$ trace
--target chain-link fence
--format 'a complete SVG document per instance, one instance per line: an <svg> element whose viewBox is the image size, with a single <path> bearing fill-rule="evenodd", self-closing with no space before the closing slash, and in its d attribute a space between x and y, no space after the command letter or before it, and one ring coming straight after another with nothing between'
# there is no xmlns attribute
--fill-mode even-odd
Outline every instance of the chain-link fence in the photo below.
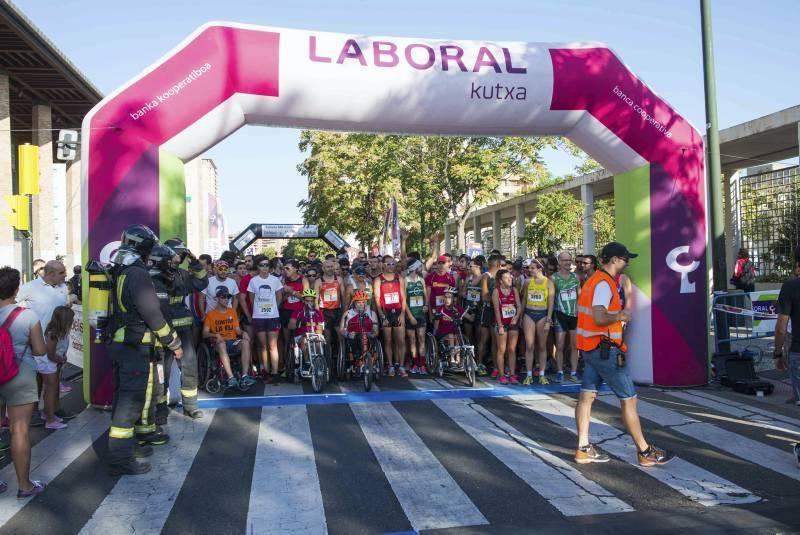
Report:
<svg viewBox="0 0 800 535"><path fill-rule="evenodd" d="M800 243L800 170L796 166L783 169L741 177L733 191L733 204L735 208L737 233L741 238L742 247L747 248L760 276L787 276L793 268L792 253Z"/></svg>

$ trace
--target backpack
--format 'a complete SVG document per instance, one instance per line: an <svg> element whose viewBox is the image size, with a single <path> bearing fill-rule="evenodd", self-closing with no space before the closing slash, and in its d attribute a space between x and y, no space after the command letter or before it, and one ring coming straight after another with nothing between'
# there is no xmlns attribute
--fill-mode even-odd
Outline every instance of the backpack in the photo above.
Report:
<svg viewBox="0 0 800 535"><path fill-rule="evenodd" d="M25 310L23 307L15 307L10 313L4 323L0 327L0 386L15 378L19 372L19 367L14 350L13 343L9 329L18 316Z"/></svg>
<svg viewBox="0 0 800 535"><path fill-rule="evenodd" d="M748 259L742 263L741 270L741 274L736 281L743 286L752 284L755 279L754 270L754 266L752 262Z"/></svg>

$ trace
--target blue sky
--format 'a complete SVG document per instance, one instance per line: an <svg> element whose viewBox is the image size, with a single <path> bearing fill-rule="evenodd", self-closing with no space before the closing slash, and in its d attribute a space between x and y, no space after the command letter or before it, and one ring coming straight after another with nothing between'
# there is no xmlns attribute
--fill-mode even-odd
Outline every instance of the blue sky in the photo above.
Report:
<svg viewBox="0 0 800 535"><path fill-rule="evenodd" d="M494 2L467 0L405 0L397 2L346 0L327 1L217 0L138 0L134 2L87 0L18 0L16 4L84 73L103 93L110 93L167 52L201 24L210 20L225 20L272 26L361 34L497 41L508 40L539 42L602 41L611 46L637 75L700 129L705 122L703 91L699 0L509 0ZM797 0L716 0L713 4L716 68L720 127L726 127L800 103L800 70L796 69L800 48L796 35L800 4ZM299 222L302 218L295 204L306 195L305 181L295 169L303 157L297 148L298 130L246 127L206 153L216 161L229 232L236 233L252 221ZM295 202L269 202L270 197L248 194L253 182L264 182L263 192L282 189L281 199L294 198ZM546 160L556 175L569 171L570 160L559 154L546 154Z"/></svg>

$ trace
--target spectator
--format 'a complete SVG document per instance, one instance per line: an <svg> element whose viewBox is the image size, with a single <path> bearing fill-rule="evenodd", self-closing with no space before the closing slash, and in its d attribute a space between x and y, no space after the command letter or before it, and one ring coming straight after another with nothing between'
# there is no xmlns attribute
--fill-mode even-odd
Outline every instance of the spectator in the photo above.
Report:
<svg viewBox="0 0 800 535"><path fill-rule="evenodd" d="M81 268L80 264L73 267L73 275L69 281L72 289L71 294L76 295L76 301L79 305L82 300L82 289Z"/></svg>
<svg viewBox="0 0 800 535"><path fill-rule="evenodd" d="M46 356L34 356L38 373L42 376L44 389L45 428L50 429L61 429L67 427L62 418L56 414L59 398L59 376L61 368L67 361L66 353L69 347L69 335L74 317L74 312L70 307L61 305L55 308L50 321L45 331Z"/></svg>
<svg viewBox="0 0 800 535"><path fill-rule="evenodd" d="M737 260L734 267L734 272L730 281L736 289L739 289L745 292L755 292L755 280L756 270L754 264L749 258L749 251L745 248L740 248L737 255Z"/></svg>
<svg viewBox="0 0 800 535"><path fill-rule="evenodd" d="M32 265L33 279L39 278L43 275L44 267L46 263L43 259L35 259Z"/></svg>
<svg viewBox="0 0 800 535"><path fill-rule="evenodd" d="M48 325L54 310L57 306L69 304L68 291L65 283L66 273L65 267L61 262L53 260L46 263L41 277L27 283L20 288L16 298L22 306L33 310L39 319L43 331Z"/></svg>
<svg viewBox="0 0 800 535"><path fill-rule="evenodd" d="M46 351L45 344L39 319L34 311L15 306L17 294L20 288L20 271L9 267L2 267L0 271L0 325L9 320L9 324L5 325L11 337L15 358L20 369L15 377L0 386L0 402L6 405L10 422L11 438L11 456L18 482L18 498L26 498L43 492L46 486L43 482L30 480L31 446L29 432L29 427L34 407L38 400L35 366L33 355L43 355ZM7 484L0 481L0 492L7 490ZM16 315L15 319L10 319L12 313Z"/></svg>
<svg viewBox="0 0 800 535"><path fill-rule="evenodd" d="M800 400L800 336L794 336L787 356L784 348L784 344L787 333L787 329L790 323L792 332L796 332L800 325L800 278L796 277L785 282L782 286L777 303L778 318L775 326L774 357L776 368L780 370L789 369L795 400ZM800 246L794 251L794 271L796 275L800 271ZM800 443L796 443L793 449L798 466L800 466ZM796 404L800 405L800 401L795 401Z"/></svg>

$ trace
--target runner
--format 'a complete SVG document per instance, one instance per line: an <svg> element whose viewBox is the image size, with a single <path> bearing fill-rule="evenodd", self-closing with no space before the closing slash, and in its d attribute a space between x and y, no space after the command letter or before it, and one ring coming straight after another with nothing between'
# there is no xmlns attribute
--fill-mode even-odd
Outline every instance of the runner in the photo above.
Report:
<svg viewBox="0 0 800 535"><path fill-rule="evenodd" d="M523 327L526 345L525 358L527 374L523 384L528 385L533 384L533 361L535 344L538 345L538 384L543 385L550 384L545 375L547 360L546 343L551 321L555 290L552 282L544 274L544 268L538 259L533 258L528 267L530 276L525 283L521 295L521 300L525 300L525 316L523 320Z"/></svg>
<svg viewBox="0 0 800 535"><path fill-rule="evenodd" d="M286 348L291 336L289 328L289 322L293 313L301 309L303 305L301 298L302 291L309 287L308 281L304 278L300 272L300 265L298 261L294 259L290 259L283 265L283 283L284 289L282 293L283 300L280 303L280 318L282 330L282 339L278 349L281 351L281 358L285 357Z"/></svg>
<svg viewBox="0 0 800 535"><path fill-rule="evenodd" d="M470 314L470 318L465 317L464 322L464 332L466 339L476 347L480 345L478 340L481 334L480 323L480 314L482 310L481 294L482 292L482 262L477 259L472 259L468 265L469 271L467 277L463 280L461 293L463 300L464 308L468 310ZM476 360L478 360L477 367L477 374L483 376L487 375L487 371L483 361L483 354L478 354Z"/></svg>
<svg viewBox="0 0 800 535"><path fill-rule="evenodd" d="M349 282L347 301L348 304L346 308L351 308L353 303L352 296L358 291L364 291L368 298L366 305L368 311L372 310L372 300L373 288L371 282L366 275L366 268L362 265L358 265L353 269L353 273Z"/></svg>
<svg viewBox="0 0 800 535"><path fill-rule="evenodd" d="M258 274L250 279L247 289L248 299L252 304L252 308L247 309L247 314L258 342L258 347L262 371L262 377L266 382L270 381L270 370L273 379L277 380L279 365L279 353L278 341L281 325L278 303L282 301L283 295L283 286L280 280L270 272L274 262L270 262L264 256L258 256L254 260L258 269Z"/></svg>
<svg viewBox="0 0 800 535"><path fill-rule="evenodd" d="M438 258L433 271L431 271L425 279L429 292L430 303L429 318L432 321L433 310L444 305L444 290L450 287L456 287L456 282L454 276L449 270L450 258L446 255L441 255Z"/></svg>
<svg viewBox="0 0 800 535"><path fill-rule="evenodd" d="M409 342L412 361L411 374L427 375L425 341L427 321L428 303L428 289L421 275L425 265L419 260L414 260L408 269L405 281L406 305L406 332Z"/></svg>
<svg viewBox="0 0 800 535"><path fill-rule="evenodd" d="M234 315L238 316L238 312L240 304L237 296L239 292L238 286L235 281L228 276L229 272L229 264L223 260L218 260L214 265L216 275L208 277L209 284L201 295L201 308L204 317L207 312L215 308L217 299L216 294L217 289L222 286L226 287L232 299L228 302L228 307L233 309Z"/></svg>
<svg viewBox="0 0 800 535"><path fill-rule="evenodd" d="M562 382L564 374L563 369L565 343L567 332L570 337L570 371L569 382L578 383L577 372L579 353L576 342L577 328L577 311L576 306L580 293L580 286L577 275L570 271L572 264L572 258L569 252L562 252L558 255L559 265L559 271L555 273L552 280L555 290L555 321L556 343L556 357L557 373L555 382Z"/></svg>
<svg viewBox="0 0 800 535"><path fill-rule="evenodd" d="M522 314L522 310L518 293L513 288L513 281L511 272L507 270L499 270L497 274L497 286L493 292L492 299L496 319L497 349L495 360L496 367L499 371L501 384L519 384L518 378L515 372L516 368L516 348L519 331L519 319ZM507 359L509 374L505 375L505 367Z"/></svg>
<svg viewBox="0 0 800 535"><path fill-rule="evenodd" d="M494 306L492 299L493 294L496 287L496 275L500 268L501 256L497 255L490 255L488 259L488 271L482 275L481 286L482 309L480 321L480 328L479 345L477 353L477 359L480 363L484 361L484 356L488 347L492 356L496 353L497 337L496 338ZM500 372L495 361L495 367L491 374L492 379L497 377Z"/></svg>
<svg viewBox="0 0 800 535"><path fill-rule="evenodd" d="M393 257L387 255L383 259L384 273L378 276L373 282L374 300L384 336L384 349L390 377L395 375L395 367L402 378L408 376L404 366L405 348L405 331L404 320L405 298L402 290L405 286L404 277L395 273L396 261Z"/></svg>
<svg viewBox="0 0 800 535"><path fill-rule="evenodd" d="M345 295L344 284L341 277L336 275L336 268L340 265L334 258L327 258L323 264L323 275L313 283L313 287L318 295L318 307L323 313L325 324L325 334L326 340L333 351L334 333L340 322L342 313ZM333 355L337 355L338 352L331 351Z"/></svg>

